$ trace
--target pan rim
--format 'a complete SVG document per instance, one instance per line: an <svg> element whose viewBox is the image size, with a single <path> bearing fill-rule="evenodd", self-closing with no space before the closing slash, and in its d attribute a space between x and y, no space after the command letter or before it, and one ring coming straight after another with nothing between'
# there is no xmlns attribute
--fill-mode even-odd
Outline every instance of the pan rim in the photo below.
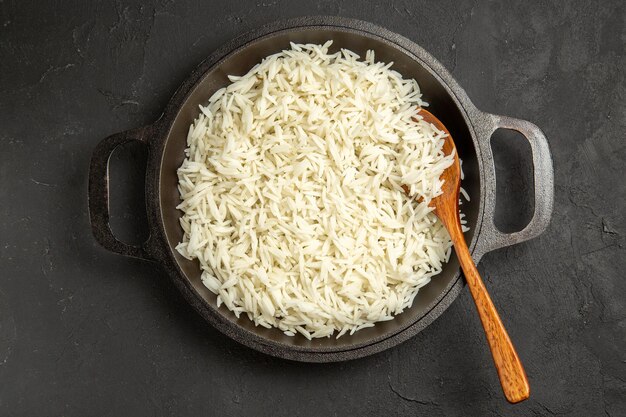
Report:
<svg viewBox="0 0 626 417"><path fill-rule="evenodd" d="M160 193L161 179L166 146L171 134L173 125L188 98L209 72L233 54L246 48L263 39L296 30L330 29L350 33L354 33L381 41L405 54L428 70L443 87L453 100L467 125L477 156L479 189L478 208L474 234L469 246L476 262L483 256L479 243L484 213L484 169L471 114L478 111L461 88L444 67L422 48L407 38L371 23L353 19L321 16L290 19L275 22L235 38L214 52L195 69L172 97L155 126L155 131L163 133L150 142L152 165L156 172L151 183L146 185L154 192L146 194L154 196L148 204L150 217L159 235L151 240L155 250L165 262L169 273L187 300L208 321L219 330L240 343L268 354L287 359L310 362L333 362L366 356L389 348L407 340L429 325L445 311L459 295L464 284L459 270L433 302L428 305L424 314L390 334L361 343L344 347L322 347L290 345L266 338L240 326L226 317L197 292L177 261L165 229L164 208Z"/></svg>

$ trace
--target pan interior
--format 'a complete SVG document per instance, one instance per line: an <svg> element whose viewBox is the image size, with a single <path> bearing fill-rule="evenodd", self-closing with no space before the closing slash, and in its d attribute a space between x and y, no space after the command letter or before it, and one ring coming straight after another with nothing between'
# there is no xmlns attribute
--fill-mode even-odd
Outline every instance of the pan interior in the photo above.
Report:
<svg viewBox="0 0 626 417"><path fill-rule="evenodd" d="M421 319L440 301L459 276L459 264L454 254L441 273L419 292L412 306L394 319L337 339L333 337L309 341L302 336L287 337L280 330L257 327L244 315L238 319L223 306L217 309L216 298L201 282L201 272L197 261L187 261L173 248L182 240L183 232L179 224L180 212L175 208L180 202L178 191L176 171L183 161L188 129L199 113L198 105L205 103L215 91L229 83L227 75L243 75L265 57L289 48L289 43L322 43L333 39L332 50L347 48L363 57L368 49L374 49L377 60L394 63L392 68L401 73L403 77L416 79L432 112L447 126L454 139L463 164L465 178L462 184L473 200L469 203L465 203L462 207L472 230L467 234L468 242L472 239L477 221L480 195L477 157L470 131L458 105L450 92L423 62L394 44L368 33L330 26L326 27L304 27L280 31L257 39L232 52L207 71L190 91L174 119L165 142L160 175L160 202L166 236L171 252L184 276L175 278L189 280L198 297L219 313L222 319L257 335L272 345L281 345L292 349L317 352L342 351L368 345L393 336Z"/></svg>

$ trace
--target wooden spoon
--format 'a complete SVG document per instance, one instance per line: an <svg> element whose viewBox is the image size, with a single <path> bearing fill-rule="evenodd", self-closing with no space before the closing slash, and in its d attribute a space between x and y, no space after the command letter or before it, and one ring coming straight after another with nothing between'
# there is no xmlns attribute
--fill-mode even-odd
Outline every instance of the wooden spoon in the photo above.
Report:
<svg viewBox="0 0 626 417"><path fill-rule="evenodd" d="M443 194L431 200L430 206L434 208L434 213L441 221L448 231L465 277L468 286L472 295L488 341L504 394L510 403L517 403L529 398L530 390L528 380L522 364L501 320L473 261L462 231L459 214L460 165L453 139L447 129L436 117L423 109L419 112L425 121L432 124L435 128L448 134L443 146L444 154L454 153L454 163L444 171L441 178L445 181L442 187Z"/></svg>

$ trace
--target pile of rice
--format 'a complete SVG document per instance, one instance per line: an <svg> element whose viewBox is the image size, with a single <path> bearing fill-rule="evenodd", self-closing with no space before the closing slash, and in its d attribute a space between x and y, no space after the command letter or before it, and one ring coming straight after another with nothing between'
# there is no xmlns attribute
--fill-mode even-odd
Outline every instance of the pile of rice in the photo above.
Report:
<svg viewBox="0 0 626 417"><path fill-rule="evenodd" d="M377 63L371 50L363 60L349 49L329 54L330 41L323 45L292 44L290 49L268 57L243 76L230 76L232 83L216 92L190 128L185 160L178 170L184 240L176 247L184 257L200 261L203 282L238 318L243 312L259 326L276 327L291 336L298 332L308 338L339 336L389 320L411 305L419 289L440 273L452 250L449 235L428 207L429 200L441 193L440 175L453 161L442 153L444 133L420 119L419 108L425 106L417 83L390 69L391 64ZM409 186L411 195L422 199L418 202L405 194L402 184Z"/></svg>

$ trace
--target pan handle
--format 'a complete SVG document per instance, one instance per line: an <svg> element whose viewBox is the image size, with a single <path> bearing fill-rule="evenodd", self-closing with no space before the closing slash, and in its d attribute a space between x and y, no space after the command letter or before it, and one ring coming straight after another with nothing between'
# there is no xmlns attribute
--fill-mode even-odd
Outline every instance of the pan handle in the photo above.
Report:
<svg viewBox="0 0 626 417"><path fill-rule="evenodd" d="M142 244L138 246L125 243L117 239L112 232L109 221L110 217L109 208L109 159L114 150L121 145L134 140L146 144L152 132L151 125L114 134L102 140L94 149L91 160L89 176L89 189L88 193L90 221L94 237L105 249L126 256L153 261L147 246L151 240L151 236Z"/></svg>
<svg viewBox="0 0 626 417"><path fill-rule="evenodd" d="M480 152L485 173L485 189L486 195L484 215L480 236L482 243L483 253L529 240L538 236L545 231L549 224L553 209L554 191L553 165L551 155L546 137L539 127L530 122L505 116L483 113L484 121L479 129L479 138ZM531 148L534 176L534 214L527 226L520 231L511 233L504 233L497 229L494 222L494 218L496 203L496 180L495 167L490 140L493 133L500 128L512 130L519 132L528 140Z"/></svg>

